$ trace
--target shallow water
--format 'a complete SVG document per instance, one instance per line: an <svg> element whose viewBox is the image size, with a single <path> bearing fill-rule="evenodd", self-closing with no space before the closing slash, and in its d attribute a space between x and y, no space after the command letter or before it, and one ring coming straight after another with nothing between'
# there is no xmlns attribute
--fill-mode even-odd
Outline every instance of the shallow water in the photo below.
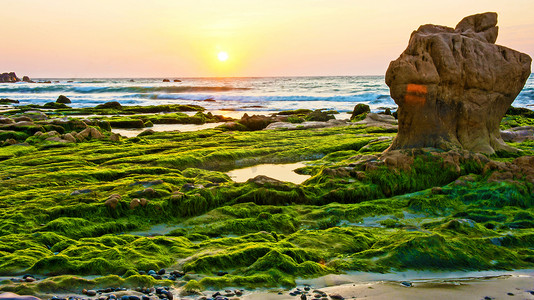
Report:
<svg viewBox="0 0 534 300"><path fill-rule="evenodd" d="M303 175L295 173L294 170L306 166L304 163L300 162L299 163L285 164L263 164L245 168L237 169L227 172L231 179L237 182L244 182L251 178L261 175L267 176L278 180L283 181L299 184L303 182L311 177L310 175Z"/></svg>
<svg viewBox="0 0 534 300"><path fill-rule="evenodd" d="M223 124L223 122L219 122L215 123L207 123L199 125L195 124L154 124L153 127L137 129L112 129L112 133L116 133L128 138L137 136L140 133L148 129L158 132L176 131L185 132L196 131L198 130L214 128Z"/></svg>

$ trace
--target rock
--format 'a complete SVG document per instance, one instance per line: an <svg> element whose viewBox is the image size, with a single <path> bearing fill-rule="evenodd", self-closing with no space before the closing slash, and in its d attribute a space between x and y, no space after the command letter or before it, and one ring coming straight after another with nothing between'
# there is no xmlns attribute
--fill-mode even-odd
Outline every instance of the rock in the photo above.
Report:
<svg viewBox="0 0 534 300"><path fill-rule="evenodd" d="M152 135L156 132L155 131L151 129L147 129L143 131L136 136L140 137L145 136Z"/></svg>
<svg viewBox="0 0 534 300"><path fill-rule="evenodd" d="M389 150L409 148L430 147L445 149L466 149L471 151L492 154L500 150L511 151L515 150L503 142L499 130L499 123L515 98L522 89L530 73L531 58L527 55L499 45L494 45L497 35L497 13L484 13L464 18L455 28L435 25L423 25L411 35L409 45L397 60L391 62L386 73L386 83L390 88L390 94L398 105L399 131Z"/></svg>
<svg viewBox="0 0 534 300"><path fill-rule="evenodd" d="M120 141L120 136L121 138L120 134L112 133L111 133L109 138L110 140L111 141L116 142Z"/></svg>
<svg viewBox="0 0 534 300"><path fill-rule="evenodd" d="M69 104L71 103L71 100L67 97L63 95L61 95L57 98L56 103Z"/></svg>
<svg viewBox="0 0 534 300"><path fill-rule="evenodd" d="M248 129L253 131L256 130L260 130L266 128L270 123L274 122L273 118L267 116L259 115L247 116L249 115L245 113L241 119L240 119L239 123L243 125Z"/></svg>
<svg viewBox="0 0 534 300"><path fill-rule="evenodd" d="M91 138L96 139L101 139L104 137L96 128L92 127L87 127L87 128L83 130L76 135L77 138L81 137L83 141L83 139Z"/></svg>
<svg viewBox="0 0 534 300"><path fill-rule="evenodd" d="M132 209L132 210L139 206L140 206L140 200L136 198L135 198L131 200L130 205L130 209Z"/></svg>
<svg viewBox="0 0 534 300"><path fill-rule="evenodd" d="M518 127L512 128L508 130L502 131L500 133L501 138L505 141L508 142L522 142L526 140L534 140L534 126L524 126L522 127Z"/></svg>
<svg viewBox="0 0 534 300"><path fill-rule="evenodd" d="M308 121L301 123L277 122L272 123L267 126L264 130L297 130L317 128L326 128L333 127L346 126L350 124L346 121L342 120L331 119L326 122L312 121Z"/></svg>
<svg viewBox="0 0 534 300"><path fill-rule="evenodd" d="M359 103L354 107L350 120L356 119L359 116L370 112L370 108L367 104Z"/></svg>
<svg viewBox="0 0 534 300"><path fill-rule="evenodd" d="M108 207L108 208L115 209L118 204L120 199L122 198L121 195L117 194L113 194L108 197L109 198L105 201L104 205Z"/></svg>
<svg viewBox="0 0 534 300"><path fill-rule="evenodd" d="M16 117L12 119L16 122L24 122L22 121L32 122L32 119L30 117L26 116L18 116L20 117Z"/></svg>
<svg viewBox="0 0 534 300"><path fill-rule="evenodd" d="M9 73L4 73L0 74L0 83L15 82L21 81L20 80L13 71Z"/></svg>
<svg viewBox="0 0 534 300"><path fill-rule="evenodd" d="M255 177L247 180L247 183L253 183L259 186L264 187L273 187L280 190L291 190L291 187L287 185L288 184L284 182L264 175L259 175Z"/></svg>
<svg viewBox="0 0 534 300"><path fill-rule="evenodd" d="M94 290L87 290L86 295L92 297L92 296L96 296L96 291Z"/></svg>
<svg viewBox="0 0 534 300"><path fill-rule="evenodd" d="M368 127L380 127L386 129L393 130L397 130L398 126L397 125L397 121L393 116L389 115L373 113L367 113L365 119L354 123L357 124L363 124L367 126Z"/></svg>
<svg viewBox="0 0 534 300"><path fill-rule="evenodd" d="M76 142L76 138L70 133L66 133L68 134L64 134L62 138L65 140L67 140L67 141L75 143Z"/></svg>
<svg viewBox="0 0 534 300"><path fill-rule="evenodd" d="M139 204L143 207L145 207L150 201L144 198L140 198L142 199L139 199Z"/></svg>
<svg viewBox="0 0 534 300"><path fill-rule="evenodd" d="M183 82L181 80L175 79L174 78L173 82Z"/></svg>
<svg viewBox="0 0 534 300"><path fill-rule="evenodd" d="M112 102L107 102L103 104L98 105L94 108L97 109L121 109L122 107L122 106L119 102L115 101L110 101Z"/></svg>
<svg viewBox="0 0 534 300"><path fill-rule="evenodd" d="M158 271L158 275L163 275L167 272L166 271L165 269L161 269Z"/></svg>
<svg viewBox="0 0 534 300"><path fill-rule="evenodd" d="M149 275L156 275L156 272L154 270L150 270L146 273Z"/></svg>
<svg viewBox="0 0 534 300"><path fill-rule="evenodd" d="M0 300L41 300L38 298L33 296L23 295L19 295L14 293L8 292L3 292L5 293L0 293Z"/></svg>
<svg viewBox="0 0 534 300"><path fill-rule="evenodd" d="M332 119L336 119L335 118L331 113L322 111L321 109L317 109L319 110L315 110L307 115L306 118L307 121L314 121L325 122Z"/></svg>
<svg viewBox="0 0 534 300"><path fill-rule="evenodd" d="M163 79L163 82L170 82L170 80L168 79Z"/></svg>
<svg viewBox="0 0 534 300"><path fill-rule="evenodd" d="M21 103L17 100L14 100L6 98L1 98L0 100L0 104L16 104Z"/></svg>
<svg viewBox="0 0 534 300"><path fill-rule="evenodd" d="M404 281L400 283L401 286L406 287L411 287L413 286L412 283L405 281Z"/></svg>
<svg viewBox="0 0 534 300"><path fill-rule="evenodd" d="M7 117L1 116L0 117L0 124L12 124L16 122L12 119Z"/></svg>
<svg viewBox="0 0 534 300"><path fill-rule="evenodd" d="M343 300L346 299L339 294L329 294L330 298L333 300Z"/></svg>
<svg viewBox="0 0 534 300"><path fill-rule="evenodd" d="M27 76L23 76L22 81L29 83L34 83L34 81L33 81Z"/></svg>

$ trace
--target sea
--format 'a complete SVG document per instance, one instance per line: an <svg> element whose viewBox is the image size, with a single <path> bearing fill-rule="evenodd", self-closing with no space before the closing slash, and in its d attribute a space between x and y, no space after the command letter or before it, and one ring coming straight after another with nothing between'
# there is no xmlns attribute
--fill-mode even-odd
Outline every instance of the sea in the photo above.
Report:
<svg viewBox="0 0 534 300"><path fill-rule="evenodd" d="M374 112L389 108L393 110L397 107L390 95L383 76L336 76L332 77L266 77L212 78L168 78L170 82L163 82L163 78L81 78L45 78L33 79L38 82L48 81L52 83L0 83L0 98L19 100L21 105L32 104L43 104L57 100L58 95L64 95L71 99L73 107L90 107L110 101L116 101L124 105L192 104L204 107L209 111L225 111L261 113L300 109L314 109L334 110L341 112L351 112L356 104L361 103L368 104ZM512 105L519 107L534 109L534 74L531 74L524 88Z"/></svg>

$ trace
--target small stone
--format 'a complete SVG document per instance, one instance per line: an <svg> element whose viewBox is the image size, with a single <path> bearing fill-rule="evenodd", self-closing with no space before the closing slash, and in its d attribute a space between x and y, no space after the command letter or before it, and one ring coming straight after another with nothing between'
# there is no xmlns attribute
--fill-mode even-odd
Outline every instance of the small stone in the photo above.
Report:
<svg viewBox="0 0 534 300"><path fill-rule="evenodd" d="M343 298L340 294L329 294L330 298L333 300L344 300L344 296Z"/></svg>
<svg viewBox="0 0 534 300"><path fill-rule="evenodd" d="M510 296L514 296L514 294L510 292L508 292L507 295Z"/></svg>
<svg viewBox="0 0 534 300"><path fill-rule="evenodd" d="M94 290L87 290L86 295L91 297L96 295L96 291Z"/></svg>
<svg viewBox="0 0 534 300"><path fill-rule="evenodd" d="M166 272L166 270L164 269L160 269L158 272L159 275L164 275Z"/></svg>
<svg viewBox="0 0 534 300"><path fill-rule="evenodd" d="M217 276L223 276L228 274L228 272L224 271L218 271L217 274Z"/></svg>
<svg viewBox="0 0 534 300"><path fill-rule="evenodd" d="M148 275L156 275L156 272L153 270L149 270L148 273Z"/></svg>
<svg viewBox="0 0 534 300"><path fill-rule="evenodd" d="M413 286L412 283L405 281L404 281L400 283L402 285L400 286L407 287L411 287Z"/></svg>
<svg viewBox="0 0 534 300"><path fill-rule="evenodd" d="M300 299L303 300L307 300L307 296L305 294L301 294Z"/></svg>

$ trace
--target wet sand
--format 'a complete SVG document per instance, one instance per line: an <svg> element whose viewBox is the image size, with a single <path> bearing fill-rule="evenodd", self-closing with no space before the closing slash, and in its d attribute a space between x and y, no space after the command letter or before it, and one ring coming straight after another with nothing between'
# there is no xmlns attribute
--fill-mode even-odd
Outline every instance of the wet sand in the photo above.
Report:
<svg viewBox="0 0 534 300"><path fill-rule="evenodd" d="M527 275L502 275L504 276L477 278L441 279L429 280L422 282L412 282L413 286L409 287L404 286L398 281L382 281L370 282L350 283L322 288L320 290L330 295L334 294L338 294L347 299L365 299L382 300L399 299L424 300L428 299L437 300L468 299L534 299L534 277ZM299 296L291 296L285 291L282 296L275 293L259 292L255 292L241 297L241 299L254 300L270 300L299 299ZM308 296L307 299L313 299L313 297Z"/></svg>

